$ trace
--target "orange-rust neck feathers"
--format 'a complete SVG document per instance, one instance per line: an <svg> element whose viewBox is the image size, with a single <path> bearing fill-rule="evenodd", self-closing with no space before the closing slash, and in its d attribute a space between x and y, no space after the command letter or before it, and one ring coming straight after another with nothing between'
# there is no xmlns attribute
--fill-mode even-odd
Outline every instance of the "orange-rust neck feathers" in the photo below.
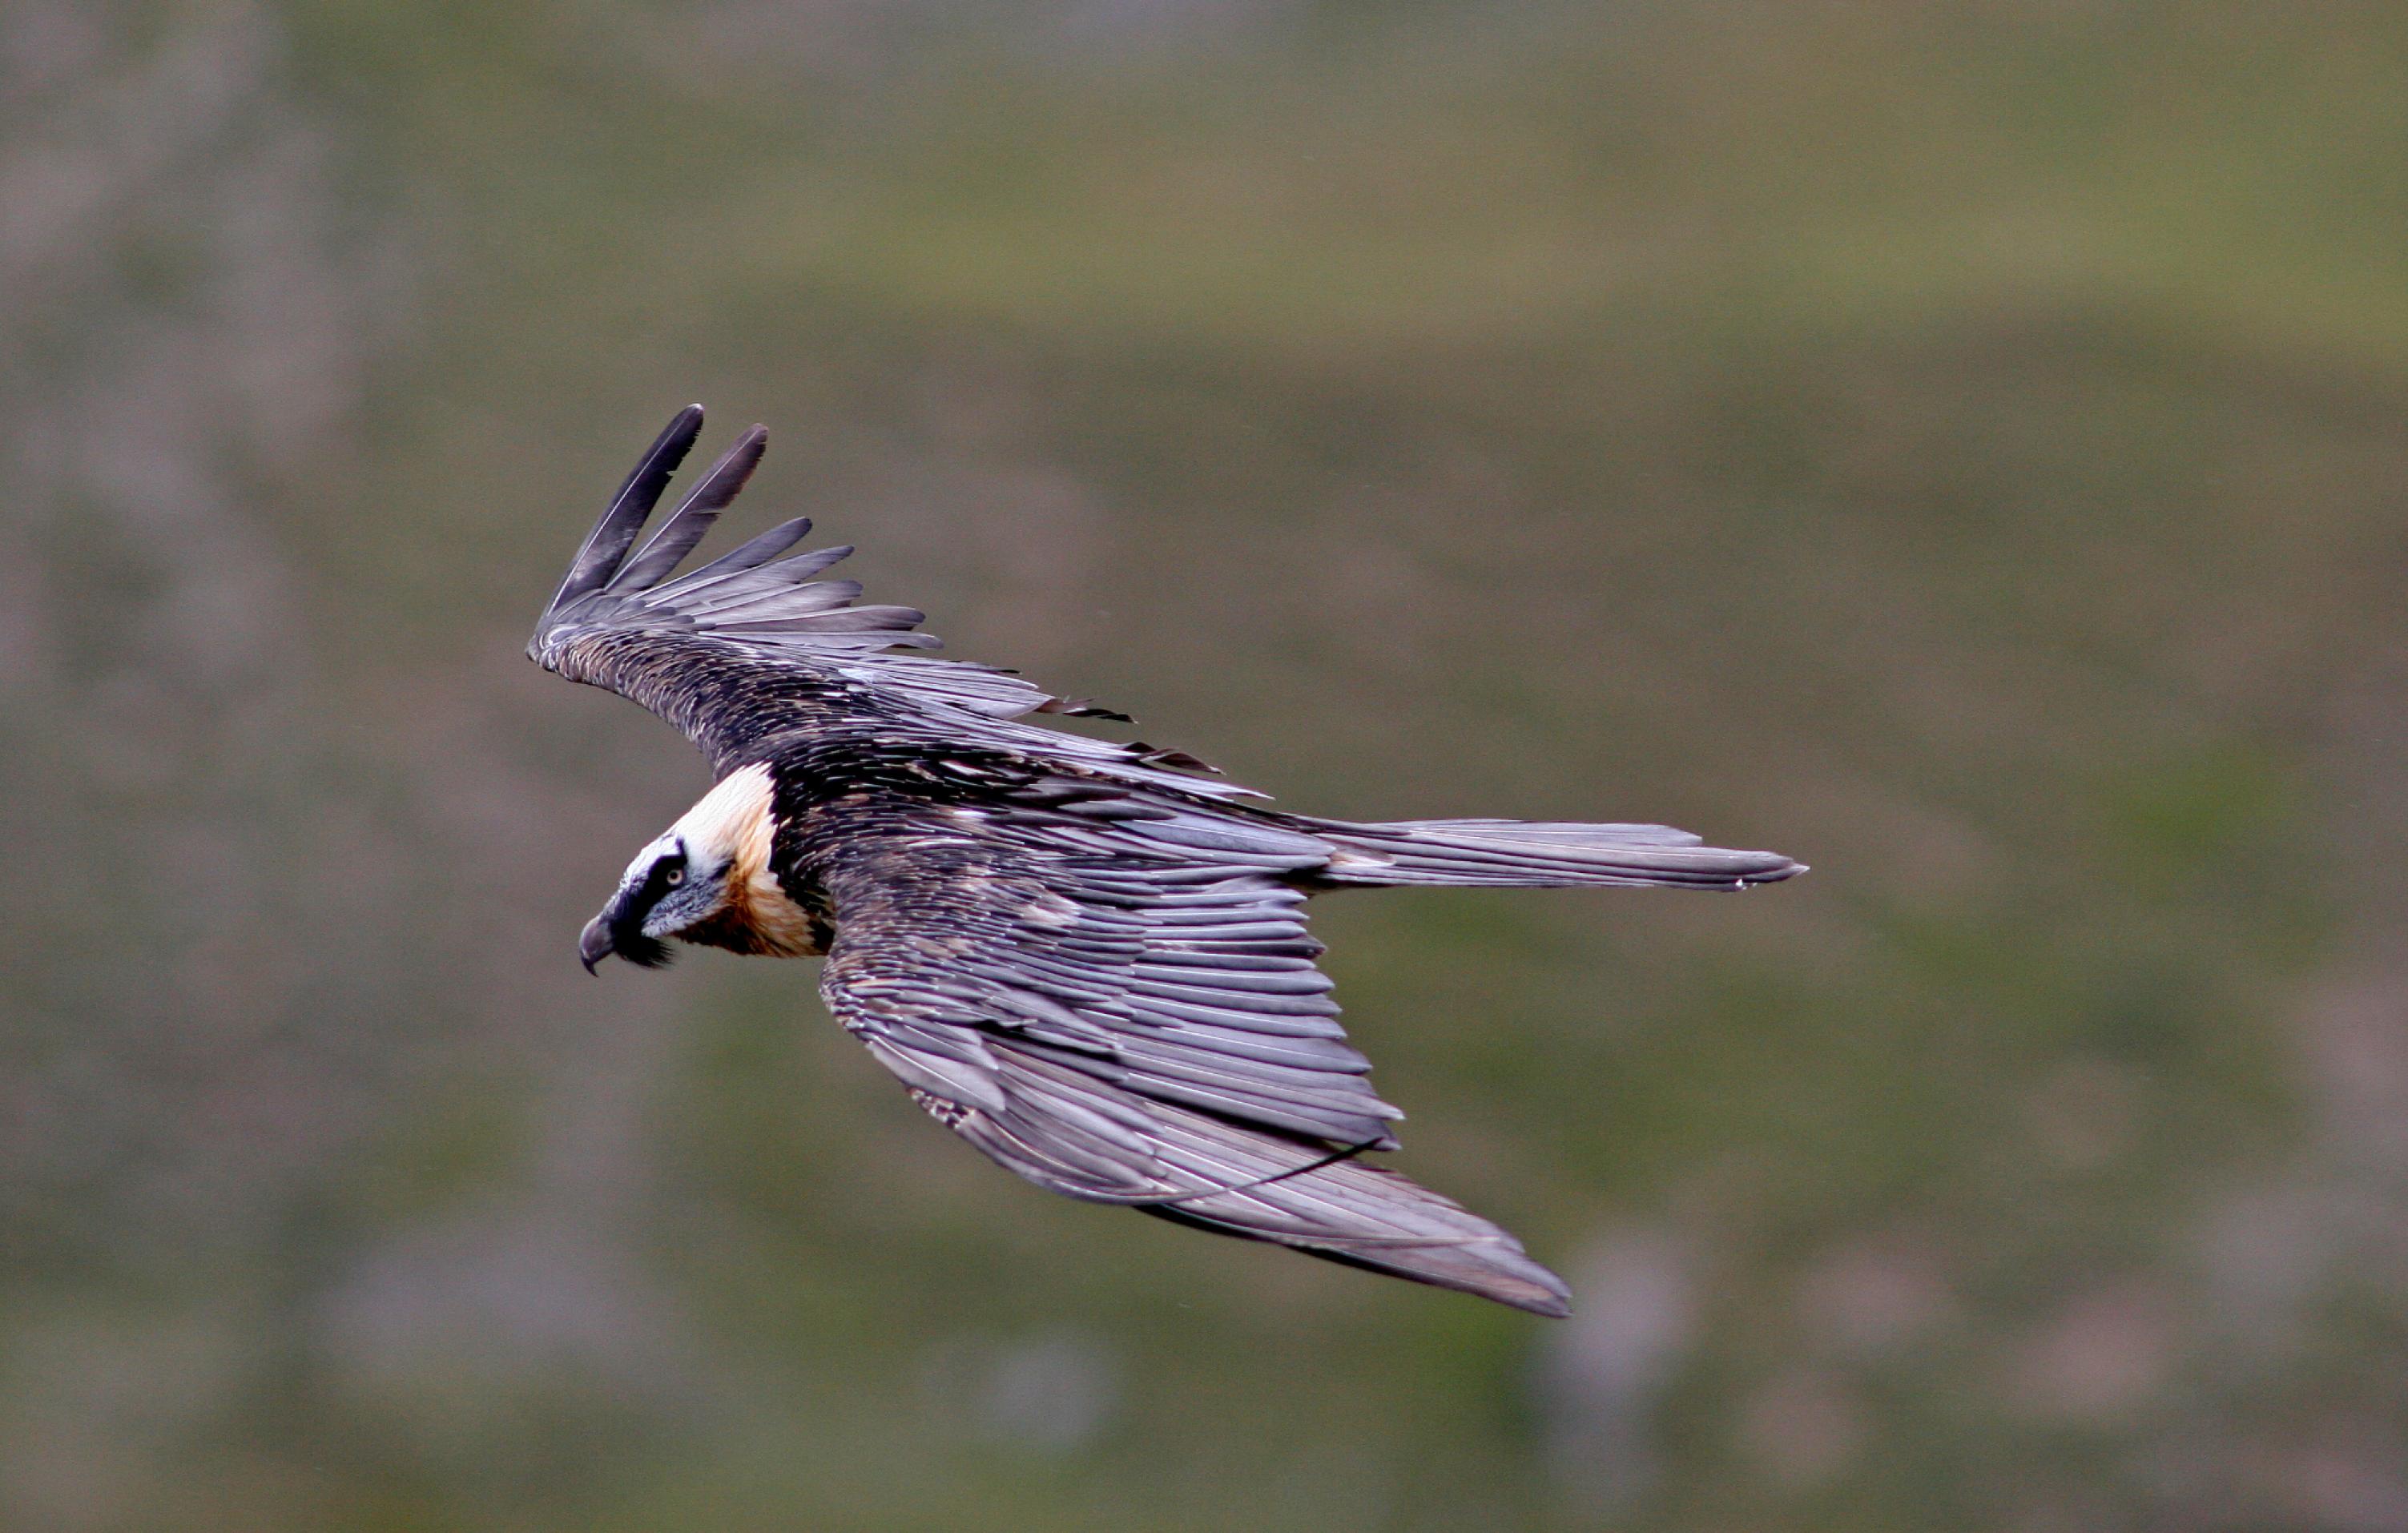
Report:
<svg viewBox="0 0 2408 1533"><path fill-rule="evenodd" d="M822 953L810 915L788 896L769 865L775 828L770 771L767 764L753 764L727 776L671 827L702 856L727 861L724 906L710 917L679 935L686 940L759 955L801 956Z"/></svg>

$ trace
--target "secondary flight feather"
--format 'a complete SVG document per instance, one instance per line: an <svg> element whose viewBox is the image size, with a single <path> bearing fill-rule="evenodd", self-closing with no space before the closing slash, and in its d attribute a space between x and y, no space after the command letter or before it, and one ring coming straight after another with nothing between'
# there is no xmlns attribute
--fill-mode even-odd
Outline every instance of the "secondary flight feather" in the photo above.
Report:
<svg viewBox="0 0 2408 1533"><path fill-rule="evenodd" d="M676 725L711 759L717 785L639 853L578 944L589 969L611 954L651 967L681 941L772 956L825 955L820 987L828 1009L929 1114L1013 1172L1052 1190L1560 1316L1569 1291L1501 1228L1365 1157L1394 1149L1397 1110L1371 1090L1369 1061L1346 1039L1303 917L1307 898L1342 886L1656 885L1730 891L1793 876L1801 866L1774 852L1719 850L1663 825L1455 819L1360 824L1282 812L1180 752L1072 735L1031 721L1041 714L1119 716L985 666L931 658L917 609L861 603L858 582L824 577L850 547L795 552L811 523L787 521L682 576L676 572L761 462L767 433L754 425L702 477L640 548L637 540L702 429L703 410L689 406L654 440L579 549L527 651L546 669L626 695Z"/></svg>

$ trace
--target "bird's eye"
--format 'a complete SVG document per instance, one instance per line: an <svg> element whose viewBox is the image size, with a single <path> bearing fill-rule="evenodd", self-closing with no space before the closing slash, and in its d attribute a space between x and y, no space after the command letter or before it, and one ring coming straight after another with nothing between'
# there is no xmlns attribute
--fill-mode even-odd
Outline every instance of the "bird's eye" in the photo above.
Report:
<svg viewBox="0 0 2408 1533"><path fill-rule="evenodd" d="M684 867L678 866L673 866L666 869L663 881L669 886L676 886L683 881L685 875Z"/></svg>

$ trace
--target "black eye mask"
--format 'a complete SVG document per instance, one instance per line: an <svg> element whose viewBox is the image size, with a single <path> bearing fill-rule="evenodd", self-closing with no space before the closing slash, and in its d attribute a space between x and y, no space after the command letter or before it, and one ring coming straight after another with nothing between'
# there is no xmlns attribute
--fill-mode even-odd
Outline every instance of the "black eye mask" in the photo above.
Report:
<svg viewBox="0 0 2408 1533"><path fill-rule="evenodd" d="M641 967L665 967L673 954L666 943L647 935L640 928L645 918L671 890L683 884L688 861L681 852L657 859L648 871L644 883L633 897L627 900L610 928L612 946L619 956Z"/></svg>

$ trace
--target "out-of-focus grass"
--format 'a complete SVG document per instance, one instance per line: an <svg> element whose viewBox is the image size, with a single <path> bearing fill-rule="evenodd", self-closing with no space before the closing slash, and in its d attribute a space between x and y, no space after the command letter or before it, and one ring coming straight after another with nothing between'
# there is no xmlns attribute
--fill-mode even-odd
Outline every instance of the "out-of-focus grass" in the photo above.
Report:
<svg viewBox="0 0 2408 1533"><path fill-rule="evenodd" d="M837 169L807 162L762 184L730 176L706 202L762 298L827 287L882 305L1044 326L1248 346L1527 343L1651 310L1762 328L1909 330L1991 306L2093 308L2255 344L2307 345L2388 367L2408 341L2392 234L2407 208L2385 149L2408 124L2378 61L2400 45L2396 19L2327 17L2269 37L2231 16L1944 17L1873 7L1842 14L1771 11L1717 24L1660 14L1494 26L1492 17L1430 17L1266 71L1256 57L1108 74L982 60L849 143ZM783 99L757 118L767 136L790 118Z"/></svg>
<svg viewBox="0 0 2408 1533"><path fill-rule="evenodd" d="M221 1069L194 1118L262 1125L246 1223L191 1254L227 1169L208 1155L93 1155L55 1108L12 1204L14 1315L0 1348L1 1466L88 1527L1574 1528L2378 1526L2399 1485L2400 1271L2367 1255L2401 1194L2343 1060L2393 1057L2331 1021L2334 977L2398 924L2367 830L2337 829L2333 784L2397 775L2344 720L2395 646L2408 322L2402 20L2387 7L1299 7L1104 34L1045 8L686 7L394 7L304 3L260 15L276 94L329 164L323 224L368 247L366 382L318 440L246 456L226 512L290 580L280 711L166 741L179 768L147 790L48 738L5 770L62 800L22 841L157 871L158 979L206 1015L163 1064L121 1016L129 886L65 874L22 976L28 1099L109 1102L108 1147ZM1522 1231L1598 1308L1563 1328L1035 1195L937 1132L817 1013L804 967L714 963L595 986L568 968L567 939L617 866L701 781L656 722L527 674L515 647L586 514L658 416L691 395L777 433L740 517L809 510L882 596L926 605L955 649L1133 709L1155 738L1330 813L1656 816L1814 862L1809 880L1740 899L1471 893L1335 899L1318 920L1352 1024L1411 1118L1402 1166ZM98 369L158 327L195 372L246 361L174 339L223 278L188 217L93 232L93 275L4 385ZM141 536L62 511L38 541L61 652L104 692L142 665L93 613L148 610ZM286 901L243 935L294 977L252 1006L185 868L231 865ZM1670 1309L1619 1284L1647 1251L1673 1273ZM234 811L203 814L194 762L242 781ZM251 170L222 193L228 222L265 214ZM251 164L232 133L192 170Z"/></svg>

